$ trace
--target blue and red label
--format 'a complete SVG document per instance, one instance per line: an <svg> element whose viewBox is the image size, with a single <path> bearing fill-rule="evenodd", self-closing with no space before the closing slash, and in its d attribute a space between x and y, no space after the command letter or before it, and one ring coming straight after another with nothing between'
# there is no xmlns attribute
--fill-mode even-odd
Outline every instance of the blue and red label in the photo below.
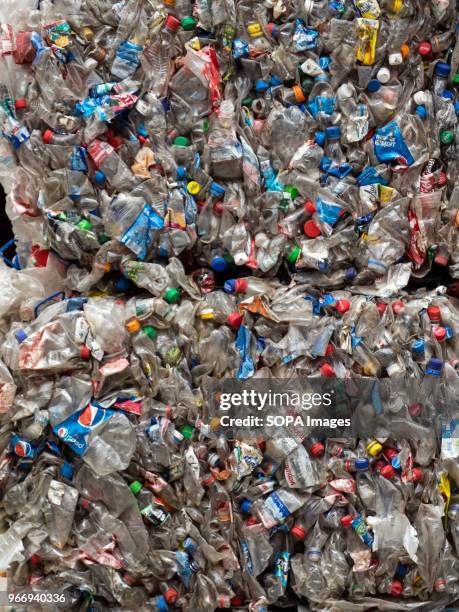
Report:
<svg viewBox="0 0 459 612"><path fill-rule="evenodd" d="M105 409L93 401L83 409L76 412L61 423L57 425L53 428L53 432L76 453L81 456L87 451L87 437L94 429L112 417L116 411Z"/></svg>

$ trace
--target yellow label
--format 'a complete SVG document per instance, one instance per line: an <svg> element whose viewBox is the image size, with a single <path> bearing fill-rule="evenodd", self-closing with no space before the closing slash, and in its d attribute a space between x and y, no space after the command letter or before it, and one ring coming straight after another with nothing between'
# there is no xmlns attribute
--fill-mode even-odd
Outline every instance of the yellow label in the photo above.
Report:
<svg viewBox="0 0 459 612"><path fill-rule="evenodd" d="M379 199L381 204L387 204L391 202L393 198L395 192L394 188L389 187L381 184L379 184Z"/></svg>
<svg viewBox="0 0 459 612"><path fill-rule="evenodd" d="M394 0L393 3L392 10L395 14L396 13L400 12L404 5L404 0Z"/></svg>
<svg viewBox="0 0 459 612"><path fill-rule="evenodd" d="M439 480L438 488L443 497L445 501L445 522L447 518L447 514L451 496L451 491L450 482L447 473L442 473Z"/></svg>
<svg viewBox="0 0 459 612"><path fill-rule="evenodd" d="M363 18L372 19L377 19L380 14L380 7L377 0L355 0L355 5L358 10Z"/></svg>
<svg viewBox="0 0 459 612"><path fill-rule="evenodd" d="M376 46L380 21L369 19L360 18L356 20L357 24L357 36L359 41L356 53L356 59L364 65L372 65L375 61Z"/></svg>

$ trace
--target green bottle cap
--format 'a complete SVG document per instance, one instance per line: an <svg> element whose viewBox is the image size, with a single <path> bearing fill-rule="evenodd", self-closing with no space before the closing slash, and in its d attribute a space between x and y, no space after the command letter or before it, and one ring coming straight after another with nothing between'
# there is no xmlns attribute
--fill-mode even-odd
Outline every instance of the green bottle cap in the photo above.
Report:
<svg viewBox="0 0 459 612"><path fill-rule="evenodd" d="M190 146L190 141L187 137L183 136L177 136L174 140L174 145L180 147L186 147Z"/></svg>
<svg viewBox="0 0 459 612"><path fill-rule="evenodd" d="M182 427L181 432L182 434L185 439L190 439L193 435L195 428L192 426L188 424Z"/></svg>
<svg viewBox="0 0 459 612"><path fill-rule="evenodd" d="M91 222L90 221L86 219L82 219L82 220L78 222L77 227L81 230L87 231L91 230L92 226Z"/></svg>
<svg viewBox="0 0 459 612"><path fill-rule="evenodd" d="M253 98L249 96L245 98L241 101L242 106L248 107L252 107L251 106L253 102Z"/></svg>
<svg viewBox="0 0 459 612"><path fill-rule="evenodd" d="M180 293L178 289L176 288L169 288L164 295L164 299L169 303L177 303L180 299Z"/></svg>
<svg viewBox="0 0 459 612"><path fill-rule="evenodd" d="M131 483L130 488L131 492L135 495L137 495L140 491L142 488L142 483L138 481L135 481Z"/></svg>
<svg viewBox="0 0 459 612"><path fill-rule="evenodd" d="M452 79L452 82L455 84L459 84L459 73L457 73L455 74L454 75Z"/></svg>
<svg viewBox="0 0 459 612"><path fill-rule="evenodd" d="M290 193L292 200L294 200L298 197L299 193L298 189L294 186L291 185L287 185L284 190L286 192Z"/></svg>
<svg viewBox="0 0 459 612"><path fill-rule="evenodd" d="M290 263L295 264L298 259L300 255L300 247L296 244L288 254L287 257L287 261Z"/></svg>
<svg viewBox="0 0 459 612"><path fill-rule="evenodd" d="M310 93L314 84L313 80L308 77L304 77L306 78L302 78L300 82L301 88L304 94L306 95Z"/></svg>
<svg viewBox="0 0 459 612"><path fill-rule="evenodd" d="M102 233L98 235L98 241L100 245L104 244L110 240L111 240L110 236L107 235Z"/></svg>
<svg viewBox="0 0 459 612"><path fill-rule="evenodd" d="M443 130L440 134L440 139L441 143L447 145L451 144L454 140L454 133L450 130Z"/></svg>
<svg viewBox="0 0 459 612"><path fill-rule="evenodd" d="M180 23L181 26L184 30L189 31L195 29L197 21L192 17L190 16L187 17L183 18Z"/></svg>
<svg viewBox="0 0 459 612"><path fill-rule="evenodd" d="M202 126L203 132L206 133L209 131L210 125L209 121L206 117L203 121Z"/></svg>
<svg viewBox="0 0 459 612"><path fill-rule="evenodd" d="M157 331L155 327L150 325L147 325L143 327L143 330L148 337L153 340L155 340L157 336Z"/></svg>

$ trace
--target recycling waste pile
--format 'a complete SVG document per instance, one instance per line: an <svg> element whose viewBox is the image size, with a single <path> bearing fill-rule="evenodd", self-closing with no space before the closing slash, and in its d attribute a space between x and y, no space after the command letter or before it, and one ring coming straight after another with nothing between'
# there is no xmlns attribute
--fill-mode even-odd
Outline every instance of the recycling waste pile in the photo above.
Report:
<svg viewBox="0 0 459 612"><path fill-rule="evenodd" d="M0 0L0 174L13 227L15 254L0 262L0 566L17 610L248 610L258 612L296 605L301 610L442 610L459 600L459 420L436 420L441 408L458 411L459 164L459 13L453 0L54 0ZM414 392L367 406L379 429L369 438L289 437L286 431L261 439L227 437L218 419L210 418L207 393L211 382L297 378L339 380L409 381ZM443 270L446 284L423 285L433 268Z"/></svg>

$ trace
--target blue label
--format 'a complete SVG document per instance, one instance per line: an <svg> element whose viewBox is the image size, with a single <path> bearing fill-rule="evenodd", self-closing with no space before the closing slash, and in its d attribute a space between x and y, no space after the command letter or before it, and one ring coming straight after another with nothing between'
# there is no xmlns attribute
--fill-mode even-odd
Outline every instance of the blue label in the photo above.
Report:
<svg viewBox="0 0 459 612"><path fill-rule="evenodd" d="M53 427L53 432L77 454L81 456L84 455L87 449L87 437L97 426L111 418L115 413L115 411L105 409L92 401L88 406L83 409L76 412L61 423Z"/></svg>
<svg viewBox="0 0 459 612"><path fill-rule="evenodd" d="M379 161L384 163L395 162L398 164L410 166L414 163L414 159L409 150L403 138L398 125L394 120L384 127L377 129L373 137L375 154Z"/></svg>
<svg viewBox="0 0 459 612"><path fill-rule="evenodd" d="M249 351L250 347L251 333L245 325L241 325L236 339L236 347L238 350L242 361L238 370L237 375L237 380L244 380L253 376L255 370L253 361Z"/></svg>
<svg viewBox="0 0 459 612"><path fill-rule="evenodd" d="M315 48L317 44L317 39L319 35L318 31L306 28L305 24L301 20L297 18L295 22L295 30L293 38L294 46L296 50L300 52L306 50Z"/></svg>
<svg viewBox="0 0 459 612"><path fill-rule="evenodd" d="M331 226L335 225L339 218L343 207L339 206L339 205L327 202L317 197L316 206L317 212L320 220L324 223L326 223Z"/></svg>
<svg viewBox="0 0 459 612"><path fill-rule="evenodd" d="M37 453L37 448L33 444L16 434L12 434L10 442L10 446L13 453L18 457L25 459L34 459Z"/></svg>
<svg viewBox="0 0 459 612"><path fill-rule="evenodd" d="M336 107L336 98L333 97L331 98L323 96L316 96L313 101L308 103L308 109L315 118L320 112L331 116L334 112Z"/></svg>
<svg viewBox="0 0 459 612"><path fill-rule="evenodd" d="M278 552L276 555L274 567L274 575L279 579L282 586L286 588L288 581L288 577L290 561L290 553L286 551Z"/></svg>
<svg viewBox="0 0 459 612"><path fill-rule="evenodd" d="M288 508L283 501L277 492L273 492L269 498L269 501L274 505L277 510L279 516L285 519L291 514Z"/></svg>
<svg viewBox="0 0 459 612"><path fill-rule="evenodd" d="M129 249L135 253L140 260L144 260L153 241L155 232L163 228L164 224L162 217L158 214L146 203L141 212L134 222L121 238L121 242L126 245Z"/></svg>

